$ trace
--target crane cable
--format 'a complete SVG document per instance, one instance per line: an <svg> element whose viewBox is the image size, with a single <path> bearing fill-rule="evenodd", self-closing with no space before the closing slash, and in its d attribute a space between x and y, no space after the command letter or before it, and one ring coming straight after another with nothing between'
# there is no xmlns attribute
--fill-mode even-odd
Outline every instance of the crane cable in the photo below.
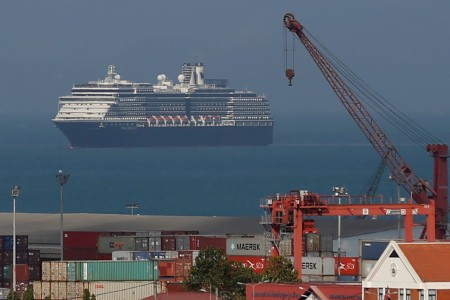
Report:
<svg viewBox="0 0 450 300"><path fill-rule="evenodd" d="M413 142L422 147L429 143L430 140L436 143L443 143L438 139L405 114L398 109L372 88L353 72L318 40L310 32L303 28L319 47L324 52L328 55L321 53L328 63L334 67L336 71L344 77L350 85L356 89L359 93L356 93L362 101L400 132L409 137Z"/></svg>

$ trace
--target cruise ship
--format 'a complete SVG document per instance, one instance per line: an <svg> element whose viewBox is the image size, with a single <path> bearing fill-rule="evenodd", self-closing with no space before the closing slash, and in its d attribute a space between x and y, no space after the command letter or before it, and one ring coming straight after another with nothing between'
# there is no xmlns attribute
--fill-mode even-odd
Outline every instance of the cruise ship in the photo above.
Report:
<svg viewBox="0 0 450 300"><path fill-rule="evenodd" d="M238 91L228 87L228 81L224 79L205 79L204 74L204 65L200 63L184 63L176 84L163 74L157 75L157 83L137 83L122 79L114 65L107 66L107 78L82 84L74 84L70 95L59 97L59 109L53 122L69 140L71 147L78 148L154 147L183 147L269 145L273 143L273 130L274 122L267 97L248 90Z"/></svg>

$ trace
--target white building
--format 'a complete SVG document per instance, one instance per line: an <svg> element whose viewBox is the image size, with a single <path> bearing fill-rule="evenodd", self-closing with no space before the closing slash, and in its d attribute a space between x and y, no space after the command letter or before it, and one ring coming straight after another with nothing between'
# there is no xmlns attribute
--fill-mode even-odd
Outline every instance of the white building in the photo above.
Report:
<svg viewBox="0 0 450 300"><path fill-rule="evenodd" d="M405 243L391 241L376 264L362 283L363 293L363 300L439 300L450 299L450 242L437 242L433 243L427 242Z"/></svg>

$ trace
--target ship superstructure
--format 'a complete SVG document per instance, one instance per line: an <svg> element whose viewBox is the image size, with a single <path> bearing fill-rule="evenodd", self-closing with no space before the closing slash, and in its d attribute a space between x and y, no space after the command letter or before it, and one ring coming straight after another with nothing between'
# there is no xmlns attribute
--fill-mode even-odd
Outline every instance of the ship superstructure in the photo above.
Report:
<svg viewBox="0 0 450 300"><path fill-rule="evenodd" d="M163 74L157 76L157 84L137 83L122 79L113 65L109 65L106 79L80 84L74 84L71 95L59 97L59 110L53 121L69 140L72 147L140 147L163 146L225 146L248 145L267 145L272 143L273 121L267 98L247 90L239 91L229 88L226 79L205 79L203 63L192 64L187 63L183 66L176 85Z"/></svg>

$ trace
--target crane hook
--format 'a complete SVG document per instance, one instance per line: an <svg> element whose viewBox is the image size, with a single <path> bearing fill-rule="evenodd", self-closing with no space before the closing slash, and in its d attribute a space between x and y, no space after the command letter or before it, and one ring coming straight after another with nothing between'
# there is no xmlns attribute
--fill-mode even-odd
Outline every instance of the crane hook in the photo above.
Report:
<svg viewBox="0 0 450 300"><path fill-rule="evenodd" d="M289 86L292 86L292 82L291 82L293 78L295 75L294 70L292 69L286 69L285 73L287 78L288 78L289 82Z"/></svg>

